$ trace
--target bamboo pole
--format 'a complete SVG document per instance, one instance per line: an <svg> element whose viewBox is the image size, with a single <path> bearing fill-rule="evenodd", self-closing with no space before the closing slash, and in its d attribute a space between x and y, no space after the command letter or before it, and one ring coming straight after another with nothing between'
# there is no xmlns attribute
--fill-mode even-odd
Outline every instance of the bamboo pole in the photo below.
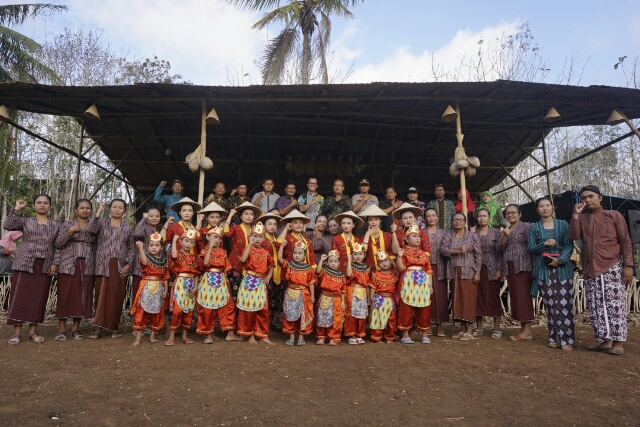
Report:
<svg viewBox="0 0 640 427"><path fill-rule="evenodd" d="M462 210L465 217L468 217L468 210L466 194L466 181L465 172L463 169L460 174L460 188L462 204ZM456 135L458 142L458 146L462 148L462 143L464 136L461 130L461 120L459 104L460 103L456 103L456 111L457 115L456 122ZM467 228L468 226L468 220L467 222Z"/></svg>
<svg viewBox="0 0 640 427"><path fill-rule="evenodd" d="M202 147L203 155L206 155L206 118L207 114L206 107L206 100L202 99L201 127L201 141L200 143ZM201 167L199 170L199 179L198 198L198 202L202 207L203 203L204 193L205 175L205 172Z"/></svg>
<svg viewBox="0 0 640 427"><path fill-rule="evenodd" d="M627 117L620 109L616 108L615 109L623 118L628 127L640 138L640 132Z"/></svg>
<svg viewBox="0 0 640 427"><path fill-rule="evenodd" d="M551 181L549 167L548 159L547 154L545 138L545 133L543 129L542 134L542 145L544 164L546 179L547 186L549 198L551 202L552 208L554 208L554 204L553 199ZM555 209L553 209L553 215L555 218Z"/></svg>
<svg viewBox="0 0 640 427"><path fill-rule="evenodd" d="M81 164L81 160L83 148L83 141L85 126L85 122L82 118L80 137L76 166L75 175L75 180L74 185L72 190L71 201L71 206L76 202L78 195L79 184ZM71 211L69 211L68 217L71 218Z"/></svg>

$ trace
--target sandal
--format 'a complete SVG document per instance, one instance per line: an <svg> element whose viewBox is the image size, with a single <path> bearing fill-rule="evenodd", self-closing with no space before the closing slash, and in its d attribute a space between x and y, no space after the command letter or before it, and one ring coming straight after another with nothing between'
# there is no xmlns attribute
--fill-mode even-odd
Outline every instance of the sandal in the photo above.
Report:
<svg viewBox="0 0 640 427"><path fill-rule="evenodd" d="M181 341L183 342L181 343L186 344L192 344L196 343L192 340L188 338L185 339Z"/></svg>
<svg viewBox="0 0 640 427"><path fill-rule="evenodd" d="M498 330L494 330L492 333L491 338L494 339L500 339L502 336L502 331Z"/></svg>
<svg viewBox="0 0 640 427"><path fill-rule="evenodd" d="M8 344L11 345L16 345L20 343L21 341L21 336L18 334L13 334L8 341Z"/></svg>
<svg viewBox="0 0 640 427"><path fill-rule="evenodd" d="M613 355L620 356L624 354L624 350L622 349L618 349L610 348L612 349L608 349L607 353L611 355Z"/></svg>
<svg viewBox="0 0 640 427"><path fill-rule="evenodd" d="M35 333L28 335L28 340L33 342L36 343L43 343L45 340L45 338Z"/></svg>
<svg viewBox="0 0 640 427"><path fill-rule="evenodd" d="M359 345L364 344L366 343L364 339L362 338L356 338L357 344Z"/></svg>
<svg viewBox="0 0 640 427"><path fill-rule="evenodd" d="M358 345L357 339L352 337L353 338L349 338L348 343L350 345Z"/></svg>
<svg viewBox="0 0 640 427"><path fill-rule="evenodd" d="M175 345L174 340L166 340L164 344L166 346L173 346Z"/></svg>
<svg viewBox="0 0 640 427"><path fill-rule="evenodd" d="M100 339L102 336L102 334L97 332L94 332L89 335L89 339Z"/></svg>
<svg viewBox="0 0 640 427"><path fill-rule="evenodd" d="M568 352L573 351L573 345L572 345L568 344L570 345L565 345L561 346L561 350Z"/></svg>
<svg viewBox="0 0 640 427"><path fill-rule="evenodd" d="M64 332L58 332L54 339L55 341L59 341L62 342L67 340L66 333Z"/></svg>
<svg viewBox="0 0 640 427"><path fill-rule="evenodd" d="M293 346L294 344L294 340L290 339L286 341L285 345L289 346Z"/></svg>
<svg viewBox="0 0 640 427"><path fill-rule="evenodd" d="M209 337L207 338L205 338L203 343L206 344L211 344L213 343L213 339Z"/></svg>
<svg viewBox="0 0 640 427"><path fill-rule="evenodd" d="M74 340L83 340L84 338L82 334L79 330L76 330L71 332L71 335Z"/></svg>
<svg viewBox="0 0 640 427"><path fill-rule="evenodd" d="M332 346L337 346L338 344L338 342L336 342L332 340L332 341L329 342L329 345Z"/></svg>
<svg viewBox="0 0 640 427"><path fill-rule="evenodd" d="M455 334L451 337L454 339L460 339L464 334L464 332L459 332Z"/></svg>
<svg viewBox="0 0 640 427"><path fill-rule="evenodd" d="M305 340L301 339L299 339L297 343L298 346L302 346L306 345L306 344Z"/></svg>
<svg viewBox="0 0 640 427"><path fill-rule="evenodd" d="M549 348L553 348L554 349L560 347L557 343L553 342L549 342L548 345Z"/></svg>
<svg viewBox="0 0 640 427"><path fill-rule="evenodd" d="M531 341L533 337L531 336L527 337L523 337L516 335L509 337L510 341L518 342L521 341Z"/></svg>
<svg viewBox="0 0 640 427"><path fill-rule="evenodd" d="M414 341L409 337L404 337L406 338L401 338L401 343L404 344L414 344Z"/></svg>
<svg viewBox="0 0 640 427"><path fill-rule="evenodd" d="M429 337L426 336L422 338L422 344L431 344L431 341Z"/></svg>
<svg viewBox="0 0 640 427"><path fill-rule="evenodd" d="M323 339L319 339L316 341L316 345L323 345L325 344L325 340Z"/></svg>
<svg viewBox="0 0 640 427"><path fill-rule="evenodd" d="M475 337L482 336L484 332L484 329L475 329L472 331L472 335Z"/></svg>
<svg viewBox="0 0 640 427"><path fill-rule="evenodd" d="M461 341L465 341L469 340L474 339L474 336L471 334L467 333L463 333L460 337L459 340Z"/></svg>

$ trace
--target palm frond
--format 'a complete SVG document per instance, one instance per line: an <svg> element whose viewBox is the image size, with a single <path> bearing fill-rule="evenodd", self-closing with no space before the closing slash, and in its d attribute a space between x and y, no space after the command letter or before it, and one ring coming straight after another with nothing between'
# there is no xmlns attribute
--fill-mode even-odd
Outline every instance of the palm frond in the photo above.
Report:
<svg viewBox="0 0 640 427"><path fill-rule="evenodd" d="M41 78L45 78L52 83L59 83L60 79L53 70L40 61L33 55L41 46L33 40L13 30L0 25L0 81L6 81L17 80L35 82Z"/></svg>
<svg viewBox="0 0 640 427"><path fill-rule="evenodd" d="M296 29L288 28L282 31L278 36L268 42L262 59L261 70L262 78L264 84L279 84L284 74L286 64L290 59L292 55L295 51L298 40L298 32Z"/></svg>
<svg viewBox="0 0 640 427"><path fill-rule="evenodd" d="M274 22L283 22L286 24L299 20L300 8L296 5L294 3L278 8L264 15L260 20L253 24L252 29L262 29L268 25Z"/></svg>
<svg viewBox="0 0 640 427"><path fill-rule="evenodd" d="M270 9L274 7L279 7L280 0L226 0L230 4L234 4L244 9L255 10L261 10Z"/></svg>
<svg viewBox="0 0 640 427"><path fill-rule="evenodd" d="M355 6L363 0L359 1L355 0L319 0L315 5L316 9L321 11L328 15L335 15L343 17L352 18L353 16L352 12L349 9L349 7Z"/></svg>
<svg viewBox="0 0 640 427"><path fill-rule="evenodd" d="M45 13L51 13L64 11L68 10L67 6L62 5L44 4L40 3L38 4L21 4L0 6L0 25L19 25L29 18L34 18L39 15Z"/></svg>

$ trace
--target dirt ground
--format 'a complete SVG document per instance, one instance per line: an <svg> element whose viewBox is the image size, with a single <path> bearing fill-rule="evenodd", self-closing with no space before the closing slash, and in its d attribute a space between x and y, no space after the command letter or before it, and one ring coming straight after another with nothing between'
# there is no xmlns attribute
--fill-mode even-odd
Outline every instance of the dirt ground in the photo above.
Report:
<svg viewBox="0 0 640 427"><path fill-rule="evenodd" d="M134 337L125 333L124 338L59 342L52 341L57 328L50 323L39 331L48 339L42 346L25 341L13 348L5 344L11 333L6 327L0 338L0 425L14 426L37 425L119 426L218 425L450 425L532 426L537 425L640 425L640 328L631 326L629 340L621 357L589 352L586 347L593 343L591 327L578 326L576 350L570 353L546 348L546 327L535 327L533 342L515 344L506 337L516 331L508 330L501 340L490 339L487 331L482 339L465 342L433 337L431 345L380 344L325 346L285 347L283 334L272 334L275 345L250 346L246 343L215 341L213 345L203 345L201 336L195 338L197 344L169 347L144 341L138 349L131 346Z"/></svg>

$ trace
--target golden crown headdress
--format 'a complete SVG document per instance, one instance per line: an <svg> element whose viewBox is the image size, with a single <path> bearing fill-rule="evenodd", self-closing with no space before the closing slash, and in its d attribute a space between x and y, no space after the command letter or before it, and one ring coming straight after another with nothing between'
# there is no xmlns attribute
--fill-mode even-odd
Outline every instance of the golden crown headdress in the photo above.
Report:
<svg viewBox="0 0 640 427"><path fill-rule="evenodd" d="M421 232L417 223L413 223L413 224L405 229L404 235L405 237L411 234L418 234Z"/></svg>
<svg viewBox="0 0 640 427"><path fill-rule="evenodd" d="M221 237L223 237L224 233L224 228L221 226L213 226L207 231L207 235L214 234L216 234L220 236Z"/></svg>
<svg viewBox="0 0 640 427"><path fill-rule="evenodd" d="M157 232L154 232L150 237L150 241L158 242L162 242L163 239L162 238L161 234Z"/></svg>
<svg viewBox="0 0 640 427"><path fill-rule="evenodd" d="M199 232L193 228L189 228L184 232L182 236L183 238L185 237L190 239L195 240L199 237Z"/></svg>
<svg viewBox="0 0 640 427"><path fill-rule="evenodd" d="M361 244L357 242L356 242L352 244L352 251L355 252L364 252L364 246Z"/></svg>
<svg viewBox="0 0 640 427"><path fill-rule="evenodd" d="M266 233L266 230L263 225L262 222L259 222L255 224L252 229L252 233L262 235Z"/></svg>
<svg viewBox="0 0 640 427"><path fill-rule="evenodd" d="M381 249L379 249L376 255L378 262L384 261L384 260L389 258L389 256L387 252Z"/></svg>
<svg viewBox="0 0 640 427"><path fill-rule="evenodd" d="M306 251L307 249L307 244L305 242L301 241L297 241L294 245L294 248L300 248Z"/></svg>
<svg viewBox="0 0 640 427"><path fill-rule="evenodd" d="M337 258L341 257L339 251L334 249L334 250L329 251L327 255L327 258L333 256L335 256Z"/></svg>

